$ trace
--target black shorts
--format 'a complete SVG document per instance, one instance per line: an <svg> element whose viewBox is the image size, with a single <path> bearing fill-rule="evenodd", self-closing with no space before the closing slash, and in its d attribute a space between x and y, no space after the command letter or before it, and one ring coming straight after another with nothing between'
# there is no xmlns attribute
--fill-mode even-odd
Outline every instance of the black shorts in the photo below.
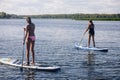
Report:
<svg viewBox="0 0 120 80"><path fill-rule="evenodd" d="M96 33L93 31L89 31L90 36L91 35L94 35Z"/></svg>

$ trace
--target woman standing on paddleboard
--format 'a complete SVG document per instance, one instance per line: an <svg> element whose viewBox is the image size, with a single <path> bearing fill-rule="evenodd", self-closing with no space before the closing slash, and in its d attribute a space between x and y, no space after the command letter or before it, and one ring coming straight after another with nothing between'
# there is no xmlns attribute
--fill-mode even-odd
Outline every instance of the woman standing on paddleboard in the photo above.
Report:
<svg viewBox="0 0 120 80"><path fill-rule="evenodd" d="M88 26L84 33L84 34L88 31L89 31L88 42L88 47L90 47L90 42L92 36L93 45L95 48L95 39L94 41L95 34L94 27L95 27L93 22L91 21L93 20L89 20Z"/></svg>
<svg viewBox="0 0 120 80"><path fill-rule="evenodd" d="M35 30L35 27L34 22L33 24L30 17L27 17L26 20L28 24L27 25L25 29L24 27L25 35L23 44L24 44L26 40L26 54L27 64L25 65L29 65L30 64L29 60L30 50L32 54L32 60L31 64L35 65L34 64L34 60L35 56L34 58L35 54L34 52L35 38L35 32L34 34Z"/></svg>

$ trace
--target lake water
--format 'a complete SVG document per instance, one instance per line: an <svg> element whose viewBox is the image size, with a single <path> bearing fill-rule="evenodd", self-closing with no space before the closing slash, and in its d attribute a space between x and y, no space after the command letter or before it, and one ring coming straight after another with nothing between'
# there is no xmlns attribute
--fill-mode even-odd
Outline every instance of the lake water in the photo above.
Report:
<svg viewBox="0 0 120 80"><path fill-rule="evenodd" d="M80 41L83 33L87 26L88 21L80 21L65 19L33 19L34 24L35 22L36 28L36 32L35 30L36 36L35 55L35 61L39 63L45 63L62 67L60 68L62 69L56 72L49 72L33 70L24 70L22 73L19 68L13 67L6 65L0 64L0 80L120 80L120 21L93 21L95 25L95 36L96 46L98 47L107 48L110 50L107 52L87 51L81 50L77 50L74 45L75 43ZM26 25L26 21L23 19L0 19L0 57L10 57L18 59L21 59L23 46L22 47L23 33L23 29ZM86 34L83 39L82 44L85 45L87 44L87 37L88 35Z"/></svg>

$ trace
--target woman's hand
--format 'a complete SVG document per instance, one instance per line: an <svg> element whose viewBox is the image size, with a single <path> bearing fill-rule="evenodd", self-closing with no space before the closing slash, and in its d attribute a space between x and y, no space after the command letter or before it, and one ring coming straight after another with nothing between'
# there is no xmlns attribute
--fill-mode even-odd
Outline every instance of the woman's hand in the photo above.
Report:
<svg viewBox="0 0 120 80"><path fill-rule="evenodd" d="M26 31L26 28L24 28L24 31Z"/></svg>

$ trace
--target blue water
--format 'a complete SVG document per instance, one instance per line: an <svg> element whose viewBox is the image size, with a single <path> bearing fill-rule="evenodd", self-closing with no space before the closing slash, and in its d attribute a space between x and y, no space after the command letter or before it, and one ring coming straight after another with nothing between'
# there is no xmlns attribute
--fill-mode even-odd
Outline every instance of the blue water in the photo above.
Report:
<svg viewBox="0 0 120 80"><path fill-rule="evenodd" d="M60 70L56 72L49 72L33 70L28 70L24 69L22 73L19 68L13 67L6 65L0 64L0 80L120 80L120 21L94 21L96 34L95 35L96 46L99 47L103 48L107 48L110 50L107 52L87 51L81 50L77 50L74 46L75 43L80 41L83 33L87 26L88 21L80 21L65 19L33 19L33 23L34 22L36 26L36 30L35 32L36 36L35 51L35 58L36 62L41 63L46 63L52 65L56 65L61 67L61 70ZM0 19L0 57L13 57L11 58L21 59L23 46L22 47L23 33L23 28L25 27L26 23L24 19ZM83 45L87 45L87 37L88 35L86 34L82 42Z"/></svg>

